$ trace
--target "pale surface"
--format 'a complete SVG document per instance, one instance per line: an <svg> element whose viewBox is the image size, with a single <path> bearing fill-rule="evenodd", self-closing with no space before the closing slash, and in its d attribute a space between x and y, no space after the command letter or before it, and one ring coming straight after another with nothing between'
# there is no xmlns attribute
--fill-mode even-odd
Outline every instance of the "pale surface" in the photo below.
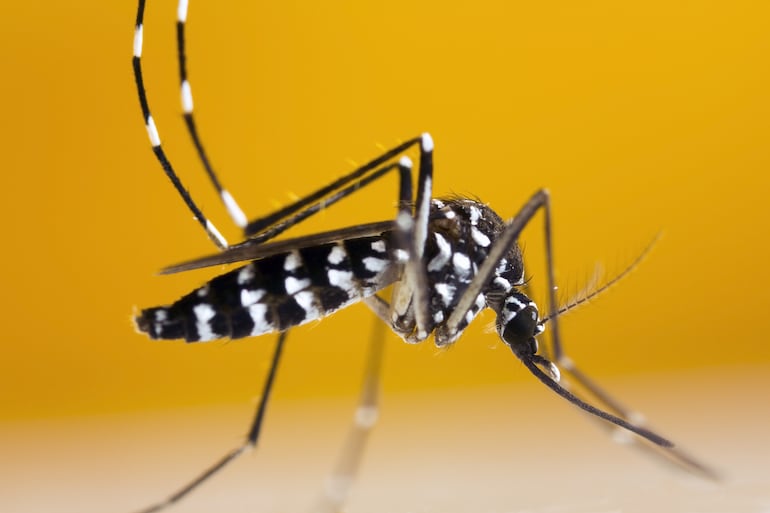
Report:
<svg viewBox="0 0 770 513"><path fill-rule="evenodd" d="M347 509L351 512L760 512L770 510L770 487L767 390L769 368L723 369L719 380L705 372L671 376L646 376L608 383L617 394L647 411L660 430L718 469L724 477L721 483L708 482L654 463L645 456L609 441L596 427L536 384L463 391L453 397L427 394L387 397L382 423L377 428L357 486ZM235 444L250 412L246 406L174 411L136 416L117 416L2 425L0 510L7 512L105 512L126 513L159 498ZM351 402L305 404L278 402L271 412L261 447L172 510L176 512L305 512L318 491L352 411Z"/></svg>

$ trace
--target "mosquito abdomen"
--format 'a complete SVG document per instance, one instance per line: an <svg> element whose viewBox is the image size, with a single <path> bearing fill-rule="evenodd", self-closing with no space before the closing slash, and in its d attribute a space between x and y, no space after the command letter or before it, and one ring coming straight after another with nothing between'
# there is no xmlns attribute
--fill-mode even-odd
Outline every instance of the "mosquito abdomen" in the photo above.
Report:
<svg viewBox="0 0 770 513"><path fill-rule="evenodd" d="M241 338L285 330L323 317L375 293L395 280L397 272L390 260L387 237L356 238L310 247L300 248L258 260L219 276L170 305L144 309L136 319L137 329L155 339L184 339L189 342L205 341L223 338Z"/></svg>

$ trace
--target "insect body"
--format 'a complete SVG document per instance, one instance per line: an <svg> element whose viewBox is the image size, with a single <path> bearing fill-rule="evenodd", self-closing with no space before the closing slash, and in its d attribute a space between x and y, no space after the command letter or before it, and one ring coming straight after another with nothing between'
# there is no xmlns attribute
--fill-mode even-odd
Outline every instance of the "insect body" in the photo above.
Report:
<svg viewBox="0 0 770 513"><path fill-rule="evenodd" d="M546 190L537 190L513 217L504 222L491 208L476 200L459 197L436 199L432 197L434 143L427 133L401 143L366 164L274 213L249 221L215 175L197 132L192 111L192 93L186 72L184 34L187 11L187 0L180 0L177 23L181 93L185 121L203 163L235 223L243 229L245 240L231 247L193 201L164 153L145 91L141 65L144 0L139 0L134 39L133 67L143 118L156 158L185 203L221 253L165 268L164 273L179 272L214 265L236 263L242 264L169 305L144 309L136 318L137 328L152 339L182 339L192 342L280 333L254 421L244 442L168 498L141 511L158 511L182 498L256 443L286 337L291 328L326 316L361 301L406 342L418 343L432 336L439 347L454 343L484 307L495 311L497 334L535 377L572 404L610 424L637 434L637 439L690 470L711 474L709 469L672 446L667 439L630 421L632 414L595 385L563 353L557 316L580 302L556 307L551 227L550 196ZM390 173L399 174L398 211L393 220L351 226L296 238L275 240L284 231ZM360 460L367 433L377 417L377 389L381 344L374 339L355 423L334 475L345 486L329 490L322 511L339 511ZM548 314L542 317L536 305L523 293L524 267L517 239L539 210L543 215L548 294ZM605 411L589 404L559 384L563 371L610 411ZM539 353L537 340L548 324L551 334L549 358ZM413 165L406 152L419 149L416 194L412 195ZM589 296L597 294L620 279L632 266Z"/></svg>
<svg viewBox="0 0 770 513"><path fill-rule="evenodd" d="M169 306L145 309L137 319L139 329L155 339L184 339L189 342L204 341L225 337L240 338L280 331L318 319L363 299L404 278L404 250L397 248L395 231L389 230L376 235L352 238L308 246L298 246L291 250L264 257L218 277ZM504 223L489 207L473 200L454 198L445 200L432 199L424 257L428 289L429 315L425 331L430 333L436 330L438 346L455 341L481 309L488 306L498 313L501 325L510 323L523 308L530 308L530 322L534 318L537 334L542 330L535 305L515 287L523 284L524 271L519 246L514 244L497 266L491 281L481 292L450 338L441 337L442 329L482 263L486 260L490 247L504 229ZM406 311L398 315L394 323L402 327L415 317L411 302Z"/></svg>

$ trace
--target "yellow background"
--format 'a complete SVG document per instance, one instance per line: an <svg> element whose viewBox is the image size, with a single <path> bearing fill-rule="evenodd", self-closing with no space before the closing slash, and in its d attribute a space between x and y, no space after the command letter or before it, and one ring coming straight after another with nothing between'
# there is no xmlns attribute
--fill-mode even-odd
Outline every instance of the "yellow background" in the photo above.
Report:
<svg viewBox="0 0 770 513"><path fill-rule="evenodd" d="M540 186L552 191L558 275L564 297L582 289L599 261L610 275L624 268L659 230L664 237L637 270L609 293L563 319L565 345L576 360L594 375L608 378L639 375L666 402L655 376L696 372L715 388L770 361L768 302L768 217L770 109L770 10L765 2L529 2L390 2L192 3L188 28L190 73L200 129L220 176L249 216L257 217L343 174L404 139L429 130L436 143L434 192L476 195L507 218ZM205 271L165 277L153 274L162 266L214 251L154 161L141 118L130 66L135 8L130 2L16 3L6 6L0 24L2 132L3 305L0 368L0 415L6 426L29 420L220 404L250 404L261 380L274 337L188 346L177 342L153 342L135 333L130 320L135 309L169 302L213 276ZM411 347L389 338L385 393L446 389L452 393L491 385L532 382L532 378L484 325L494 320L487 314L449 351L438 353L429 343ZM355 394L373 316L361 305L293 332L275 392L278 402ZM175 55L175 3L161 0L149 3L145 28L145 77L152 109L166 152L196 199L231 242L239 238L199 167L181 121ZM295 234L392 217L396 183L391 178L300 227ZM522 237L535 291L543 296L542 241L539 219ZM685 403L707 405L712 399L693 387Z"/></svg>

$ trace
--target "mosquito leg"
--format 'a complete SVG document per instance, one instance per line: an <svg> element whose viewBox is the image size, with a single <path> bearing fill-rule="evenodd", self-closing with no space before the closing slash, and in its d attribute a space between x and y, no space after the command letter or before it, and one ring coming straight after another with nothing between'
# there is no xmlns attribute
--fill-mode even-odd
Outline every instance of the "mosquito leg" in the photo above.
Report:
<svg viewBox="0 0 770 513"><path fill-rule="evenodd" d="M242 229L246 226L248 219L231 194L224 188L215 172L199 135L193 113L193 100L192 91L187 72L185 34L188 6L188 0L179 0L177 14L177 48L180 85L180 93L184 119L189 133L198 155L210 180L220 197L234 223Z"/></svg>
<svg viewBox="0 0 770 513"><path fill-rule="evenodd" d="M433 140L426 132L421 139L417 197L413 215L402 209L398 216L396 232L400 247L406 252L405 273L404 279L397 282L394 288L389 323L404 340L410 343L420 342L428 337L429 319L429 299L428 280L423 257L427 238L429 217L431 205L433 164Z"/></svg>
<svg viewBox="0 0 770 513"><path fill-rule="evenodd" d="M218 248L223 249L228 248L228 243L217 229L205 216L194 201L174 170L161 145L160 137L151 113L143 80L141 59L143 46L143 21L145 0L139 0L138 6L133 45L133 54L132 63L137 91L143 118L153 151L163 170L194 217L203 228L208 236Z"/></svg>
<svg viewBox="0 0 770 513"><path fill-rule="evenodd" d="M235 448L209 467L198 476L165 499L139 511L136 513L153 513L161 511L178 502L248 450L254 448L257 444L266 409L288 332L281 332L278 337L275 350L263 388L259 404L247 435L242 444Z"/></svg>
<svg viewBox="0 0 770 513"><path fill-rule="evenodd" d="M385 331L378 319L374 327L368 353L362 388L357 408L350 429L338 456L337 462L327 479L323 495L318 501L313 509L314 513L338 513L346 501L359 470L360 466L371 431L377 421L379 411L381 370L384 349Z"/></svg>
<svg viewBox="0 0 770 513"><path fill-rule="evenodd" d="M422 137L417 137L409 140L391 149L374 159L344 176L315 191L287 206L273 213L250 222L244 230L244 235L248 237L258 236L262 232L281 221L286 219L314 204L318 204L321 208L317 209L313 213L334 203L354 192L361 187L356 182L362 181L364 186L369 183L362 180L366 175L422 141ZM327 197L350 184L354 184L348 188L344 194L331 198ZM295 220L290 226L299 222ZM297 220L306 218L302 217Z"/></svg>
<svg viewBox="0 0 770 513"><path fill-rule="evenodd" d="M603 427L611 431L613 439L619 442L632 444L637 448L654 456L663 458L681 469L699 474L710 479L718 480L720 476L714 469L689 454L678 447L672 447L664 449L644 443L640 438L627 436L627 432L615 426L602 423ZM644 426L649 428L642 413L628 408L618 401L586 374L578 368L568 356L562 354L557 363L562 371L606 408L636 426Z"/></svg>
<svg viewBox="0 0 770 513"><path fill-rule="evenodd" d="M404 167L404 161L383 166L373 171L367 170L368 174L363 177L349 180L350 185L341 188L299 211L265 228L257 234L251 236L247 239L246 244L260 244L273 238L302 221L354 193L366 186L376 181L396 168L400 171L399 182L399 198L400 206L411 203L412 192L411 185L411 165ZM298 200L304 203L310 196Z"/></svg>

